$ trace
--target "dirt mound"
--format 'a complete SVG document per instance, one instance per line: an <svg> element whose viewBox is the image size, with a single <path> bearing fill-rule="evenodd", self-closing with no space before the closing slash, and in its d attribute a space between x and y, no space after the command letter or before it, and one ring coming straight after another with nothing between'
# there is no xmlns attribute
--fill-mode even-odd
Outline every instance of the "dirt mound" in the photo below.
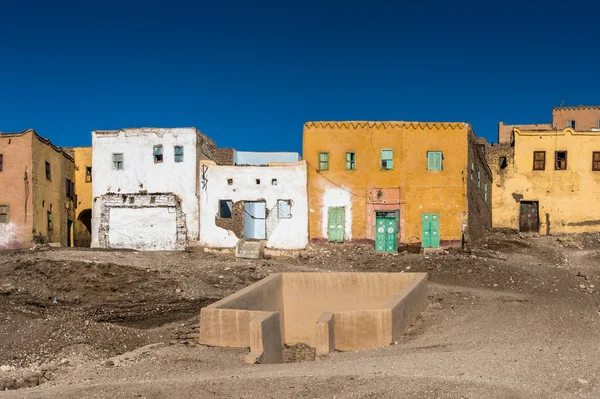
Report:
<svg viewBox="0 0 600 399"><path fill-rule="evenodd" d="M316 356L316 350L305 343L301 342L293 345L284 345L283 352L283 358L285 363L299 362L306 361L314 361Z"/></svg>

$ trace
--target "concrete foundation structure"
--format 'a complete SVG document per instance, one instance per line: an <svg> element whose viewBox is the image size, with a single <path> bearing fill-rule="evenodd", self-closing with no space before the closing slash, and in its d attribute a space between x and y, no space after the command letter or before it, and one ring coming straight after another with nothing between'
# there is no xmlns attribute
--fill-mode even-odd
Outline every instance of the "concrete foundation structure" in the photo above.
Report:
<svg viewBox="0 0 600 399"><path fill-rule="evenodd" d="M316 348L317 355L325 355L335 350L355 350L385 346L397 340L427 306L427 273L323 273L278 273L270 276L202 309L201 316L199 343L209 345L231 347L250 347L250 352L246 359L247 363L282 363L282 344L292 345L302 342Z"/></svg>

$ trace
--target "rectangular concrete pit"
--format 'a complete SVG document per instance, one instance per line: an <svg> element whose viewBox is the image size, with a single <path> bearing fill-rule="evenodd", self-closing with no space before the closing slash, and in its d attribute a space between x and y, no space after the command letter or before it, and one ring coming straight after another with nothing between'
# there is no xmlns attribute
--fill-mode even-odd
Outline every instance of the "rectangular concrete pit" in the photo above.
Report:
<svg viewBox="0 0 600 399"><path fill-rule="evenodd" d="M218 346L241 347L250 347L251 351L246 360L250 362L271 363L281 362L281 343L291 345L302 342L316 348L317 354L324 355L335 350L354 350L385 346L397 340L427 306L427 273L282 273L272 275L236 293L202 309L199 343ZM278 314L278 331L274 331L275 321L273 314Z"/></svg>

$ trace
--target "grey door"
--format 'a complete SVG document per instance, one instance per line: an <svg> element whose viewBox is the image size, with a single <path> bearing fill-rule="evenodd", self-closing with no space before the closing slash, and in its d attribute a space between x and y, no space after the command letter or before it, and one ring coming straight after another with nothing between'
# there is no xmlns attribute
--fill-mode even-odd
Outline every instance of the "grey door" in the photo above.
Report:
<svg viewBox="0 0 600 399"><path fill-rule="evenodd" d="M244 239L257 239L259 240L266 239L266 206L265 202L244 202Z"/></svg>

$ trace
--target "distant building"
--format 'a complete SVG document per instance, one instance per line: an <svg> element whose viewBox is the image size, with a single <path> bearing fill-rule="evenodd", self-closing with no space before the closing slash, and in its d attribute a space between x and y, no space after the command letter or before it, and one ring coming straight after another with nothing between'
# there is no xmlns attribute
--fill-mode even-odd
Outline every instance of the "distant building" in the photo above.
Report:
<svg viewBox="0 0 600 399"><path fill-rule="evenodd" d="M371 242L377 251L394 252L400 244L435 248L469 244L482 238L491 224L491 174L485 159L485 146L479 142L470 125L464 123L390 122L309 122L304 125L303 146L303 157L308 163L309 231L312 242Z"/></svg>
<svg viewBox="0 0 600 399"><path fill-rule="evenodd" d="M92 198L92 147L77 147L71 149L75 164L76 212L74 227L74 247L90 247L91 241Z"/></svg>
<svg viewBox="0 0 600 399"><path fill-rule="evenodd" d="M600 198L600 151L600 107L555 107L552 112L552 122L547 124L525 125L499 125L499 145L490 146L487 151L488 161L494 176L493 207L493 227L517 229L523 232L532 232L546 234L600 231L600 212L593 206Z"/></svg>
<svg viewBox="0 0 600 399"><path fill-rule="evenodd" d="M56 243L66 246L72 246L73 241L74 201L74 165L73 158L61 148L55 146L48 140L41 137L34 130L30 129L19 133L0 133L0 249L30 247L34 241Z"/></svg>
<svg viewBox="0 0 600 399"><path fill-rule="evenodd" d="M216 151L215 142L194 128L133 128L114 131L93 131L92 136L93 155L92 188L93 202L92 225L92 247L111 248L131 248L143 250L176 250L198 241L200 227L199 212L200 178L198 173L201 160L214 159Z"/></svg>

